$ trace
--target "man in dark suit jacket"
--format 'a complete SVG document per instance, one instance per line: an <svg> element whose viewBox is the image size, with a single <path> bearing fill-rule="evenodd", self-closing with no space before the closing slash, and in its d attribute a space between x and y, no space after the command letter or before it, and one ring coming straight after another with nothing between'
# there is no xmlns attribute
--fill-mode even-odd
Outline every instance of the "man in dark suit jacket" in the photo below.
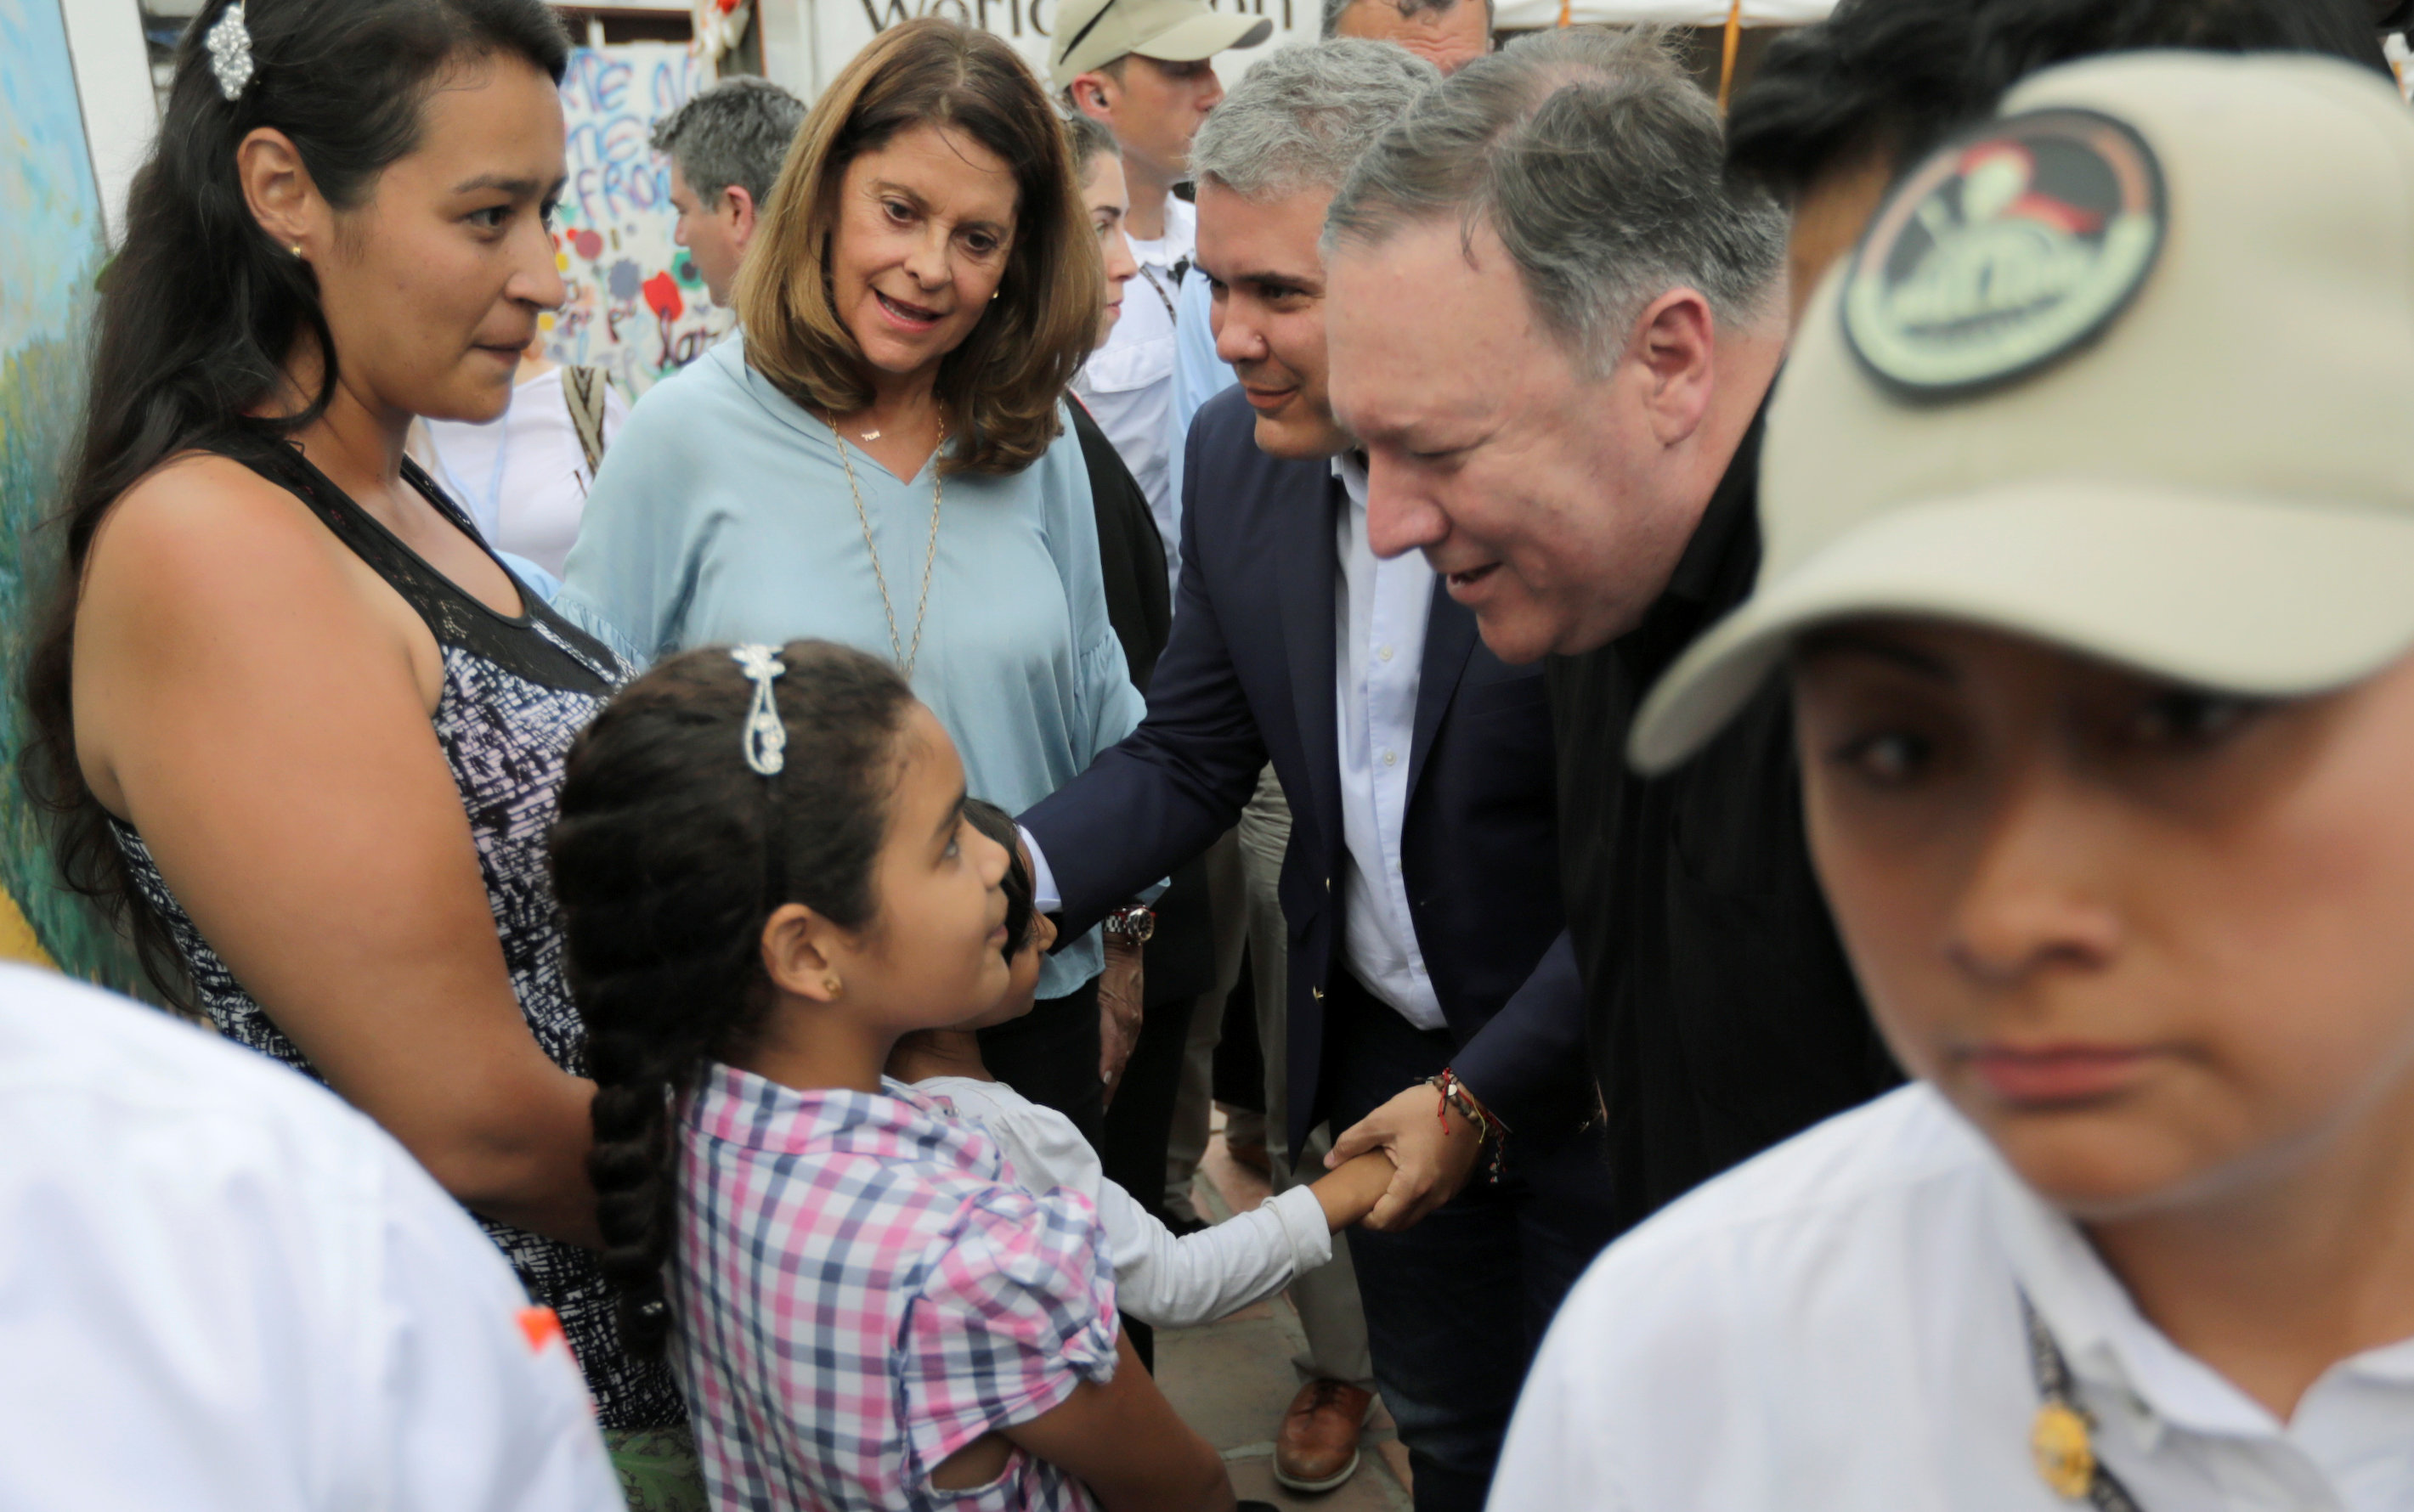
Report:
<svg viewBox="0 0 2414 1512"><path fill-rule="evenodd" d="M1200 409L1186 444L1181 573L1171 638L1155 669L1145 722L1080 778L1022 817L1043 881L1076 932L1232 827L1270 759L1293 813L1280 895L1291 935L1289 1045L1291 1149L1320 1120L1346 1130L1335 1152L1385 1147L1402 1168L1369 1226L1350 1236L1378 1383L1411 1452L1419 1509L1479 1507L1532 1344L1564 1291L1611 1230L1583 1049L1583 1000L1558 894L1552 725L1538 670L1507 666L1480 645L1473 616L1450 599L1420 557L1378 563L1366 544L1363 480L1323 401L1319 229L1338 169L1302 186L1299 164L1335 145L1314 136L1347 112L1299 108L1296 94L1357 80L1374 130L1412 93L1379 43L1329 43L1256 69L1199 138L1200 263L1216 283L1218 349L1241 381ZM1464 1083L1473 1121L1424 1082L1447 1070ZM1306 144L1263 141L1289 123Z"/></svg>

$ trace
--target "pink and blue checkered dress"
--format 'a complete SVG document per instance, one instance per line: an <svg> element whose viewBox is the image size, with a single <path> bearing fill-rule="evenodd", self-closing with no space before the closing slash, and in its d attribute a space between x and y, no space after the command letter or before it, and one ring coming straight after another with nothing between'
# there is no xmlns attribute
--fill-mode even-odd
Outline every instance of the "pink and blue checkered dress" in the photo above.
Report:
<svg viewBox="0 0 2414 1512"><path fill-rule="evenodd" d="M931 1470L990 1430L1030 1420L1064 1401L1080 1382L1110 1379L1117 1355L1111 1259L1087 1200L1065 1190L1036 1196L1018 1187L995 1144L903 1083L886 1082L884 1096L832 1090L799 1091L717 1064L688 1101L682 1120L677 1248L672 1281L682 1366L708 1489L718 1512L1086 1512L1094 1505L1082 1486L1053 1465L1017 1450L1000 1479L966 1492L931 1489Z"/></svg>

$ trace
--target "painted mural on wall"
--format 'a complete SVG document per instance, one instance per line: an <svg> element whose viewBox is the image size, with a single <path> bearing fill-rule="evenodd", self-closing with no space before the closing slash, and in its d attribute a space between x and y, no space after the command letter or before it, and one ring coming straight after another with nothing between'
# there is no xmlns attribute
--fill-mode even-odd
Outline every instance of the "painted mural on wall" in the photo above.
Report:
<svg viewBox="0 0 2414 1512"><path fill-rule="evenodd" d="M115 935L79 899L55 888L39 824L14 777L23 720L17 698L32 609L52 580L56 541L36 526L55 502L82 394L93 283L106 248L97 187L82 121L59 0L0 0L0 672L7 692L0 700L0 958L52 960L79 975L122 988L132 987L140 971Z"/></svg>
<svg viewBox="0 0 2414 1512"><path fill-rule="evenodd" d="M714 304L686 251L675 245L669 160L648 145L653 125L714 80L710 67L674 44L625 44L574 51L561 87L567 127L568 181L554 222L558 259L569 286L567 302L550 325L546 351L557 362L604 366L633 400L662 377L693 361L734 324L731 313Z"/></svg>

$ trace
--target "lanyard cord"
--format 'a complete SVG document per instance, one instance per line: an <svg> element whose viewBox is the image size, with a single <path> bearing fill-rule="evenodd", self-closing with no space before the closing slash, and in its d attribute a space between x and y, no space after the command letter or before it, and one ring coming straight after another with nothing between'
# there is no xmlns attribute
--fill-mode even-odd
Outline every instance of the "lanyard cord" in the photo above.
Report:
<svg viewBox="0 0 2414 1512"><path fill-rule="evenodd" d="M2041 1403L2032 1427L2031 1448L2038 1474L2050 1489L2068 1501L2086 1501L2100 1512L2142 1512L2123 1484L2095 1457L2092 1440L2094 1420L2077 1401L2075 1380L2060 1347L2023 1289L2019 1292L2032 1371Z"/></svg>
<svg viewBox="0 0 2414 1512"><path fill-rule="evenodd" d="M1166 309L1170 321L1178 321L1174 302L1145 263L1135 263L1139 273L1155 293Z"/></svg>

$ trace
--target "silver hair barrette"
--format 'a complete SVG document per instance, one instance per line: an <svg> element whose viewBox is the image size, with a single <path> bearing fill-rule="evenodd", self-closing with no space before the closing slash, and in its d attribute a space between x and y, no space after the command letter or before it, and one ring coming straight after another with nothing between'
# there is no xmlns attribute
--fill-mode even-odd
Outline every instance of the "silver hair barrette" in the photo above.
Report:
<svg viewBox="0 0 2414 1512"><path fill-rule="evenodd" d="M205 39L212 71L224 98L231 103L238 99L256 72L243 0L234 0L209 31Z"/></svg>
<svg viewBox="0 0 2414 1512"><path fill-rule="evenodd" d="M742 734L744 755L751 769L765 777L776 776L783 769L786 734L774 700L773 682L786 671L776 647L765 645L745 645L733 647L730 654L742 669L754 689Z"/></svg>

